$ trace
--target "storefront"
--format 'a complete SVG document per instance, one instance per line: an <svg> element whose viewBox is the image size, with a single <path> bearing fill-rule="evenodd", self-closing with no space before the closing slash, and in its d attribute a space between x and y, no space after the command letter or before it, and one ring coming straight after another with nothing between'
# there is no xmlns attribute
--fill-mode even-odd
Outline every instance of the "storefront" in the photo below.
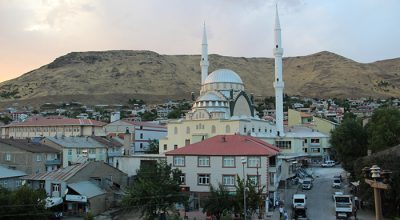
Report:
<svg viewBox="0 0 400 220"><path fill-rule="evenodd" d="M89 204L86 196L78 195L73 195L67 194L65 198L64 207L64 212L66 215L73 216L82 216L89 211Z"/></svg>

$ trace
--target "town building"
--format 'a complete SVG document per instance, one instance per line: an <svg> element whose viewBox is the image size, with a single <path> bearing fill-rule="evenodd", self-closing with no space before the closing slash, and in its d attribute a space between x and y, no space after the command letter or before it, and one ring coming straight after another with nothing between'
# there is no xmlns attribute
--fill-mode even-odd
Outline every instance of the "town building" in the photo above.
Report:
<svg viewBox="0 0 400 220"><path fill-rule="evenodd" d="M131 143L129 151L131 155L134 154L141 154L146 153L149 149L149 143L153 140L158 140L165 137L167 134L167 127L163 126L156 123L124 120L119 120L108 124L104 126L105 132L108 137L120 137L125 141L129 141ZM131 134L128 136L124 135L126 134ZM126 138L130 138L129 140Z"/></svg>
<svg viewBox="0 0 400 220"><path fill-rule="evenodd" d="M19 170L11 169L1 166L0 167L0 188L4 188L11 191L17 189L21 186L22 186L22 180L19 178L28 175L24 172Z"/></svg>
<svg viewBox="0 0 400 220"><path fill-rule="evenodd" d="M47 137L41 141L42 143L62 151L62 167L66 167L72 164L77 163L81 163L87 161L100 161L107 162L107 146L97 141L91 137L68 137L60 136L62 137L55 136L53 137Z"/></svg>
<svg viewBox="0 0 400 220"><path fill-rule="evenodd" d="M127 175L115 168L101 161L90 161L79 164L75 164L55 171L44 173L33 174L22 178L31 188L36 189L43 188L49 197L48 200L53 201L52 206L58 206L66 216L81 216L90 211L92 214L97 215L103 212L121 200L121 190L127 185Z"/></svg>
<svg viewBox="0 0 400 220"><path fill-rule="evenodd" d="M23 122L17 123L12 123L1 127L1 138L10 138L19 139L37 137L45 137L64 136L68 137L73 136L105 136L104 132L103 127L105 123L89 119L78 119L59 117L40 117L37 116L30 118Z"/></svg>
<svg viewBox="0 0 400 220"><path fill-rule="evenodd" d="M55 170L61 167L61 150L56 149L44 144L38 142L40 141L26 139L0 139L0 165L8 168L22 171L28 174L38 173L43 172Z"/></svg>
<svg viewBox="0 0 400 220"><path fill-rule="evenodd" d="M179 168L183 173L181 187L191 194L194 199L191 201L200 201L202 197L207 197L211 186L218 187L220 182L229 191L236 192L235 188L238 178L243 179L245 177L251 180L258 186L264 189L263 194L266 195L266 201L269 202L269 197L273 202L278 198L277 191L281 173L281 161L278 157L280 149L272 145L251 136L235 135L218 135L200 142L188 145L165 153L168 163L172 164L173 168ZM198 204L191 204L196 208Z"/></svg>

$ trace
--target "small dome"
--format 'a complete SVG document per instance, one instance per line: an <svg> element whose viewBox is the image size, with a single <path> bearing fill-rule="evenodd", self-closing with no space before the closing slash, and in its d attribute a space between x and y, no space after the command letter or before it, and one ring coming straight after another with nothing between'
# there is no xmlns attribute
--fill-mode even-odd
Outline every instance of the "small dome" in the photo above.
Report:
<svg viewBox="0 0 400 220"><path fill-rule="evenodd" d="M218 69L220 70L215 70L215 71L208 75L204 82L204 84L215 83L234 83L243 84L243 83L239 75L233 71L228 69Z"/></svg>
<svg viewBox="0 0 400 220"><path fill-rule="evenodd" d="M201 96L198 100L199 101L225 101L222 99L214 93L210 92L208 93L207 93Z"/></svg>

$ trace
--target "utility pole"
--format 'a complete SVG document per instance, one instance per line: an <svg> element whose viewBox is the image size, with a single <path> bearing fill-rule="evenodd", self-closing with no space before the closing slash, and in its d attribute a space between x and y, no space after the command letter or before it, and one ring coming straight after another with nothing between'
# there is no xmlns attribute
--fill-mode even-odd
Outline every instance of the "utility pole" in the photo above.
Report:
<svg viewBox="0 0 400 220"><path fill-rule="evenodd" d="M247 161L246 157L242 157L241 160L241 161L243 168L243 197L244 213L244 220L247 220L247 216L246 199L246 186L247 178L245 176L245 171L244 167L247 162Z"/></svg>
<svg viewBox="0 0 400 220"><path fill-rule="evenodd" d="M381 196L381 189L385 190L388 189L388 185L380 181L381 179L381 169L376 165L374 165L370 168L367 167L363 169L363 173L364 171L366 175L368 171L369 171L373 180L365 178L365 182L373 188L374 192L375 208L376 220L382 220ZM385 177L387 177L386 174L390 174L391 172L386 171L382 174L385 174Z"/></svg>

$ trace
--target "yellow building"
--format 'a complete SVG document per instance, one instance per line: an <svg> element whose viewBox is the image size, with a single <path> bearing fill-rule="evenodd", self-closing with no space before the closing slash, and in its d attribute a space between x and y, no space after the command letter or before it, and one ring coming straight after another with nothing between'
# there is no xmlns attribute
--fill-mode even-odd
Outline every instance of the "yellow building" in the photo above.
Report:
<svg viewBox="0 0 400 220"><path fill-rule="evenodd" d="M331 130L332 130L338 126L338 124L334 122L328 120L313 116L313 115L307 113L301 112L292 109L288 109L288 127L299 126L299 125L308 127L314 130L322 133L328 135L330 135Z"/></svg>

